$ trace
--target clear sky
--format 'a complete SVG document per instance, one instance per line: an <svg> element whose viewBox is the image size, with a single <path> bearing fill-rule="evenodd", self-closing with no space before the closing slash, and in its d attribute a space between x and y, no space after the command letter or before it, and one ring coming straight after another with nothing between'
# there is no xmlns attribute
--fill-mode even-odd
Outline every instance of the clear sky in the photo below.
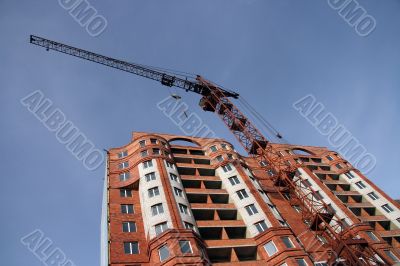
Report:
<svg viewBox="0 0 400 266"><path fill-rule="evenodd" d="M307 145L329 146L327 137L322 135L291 106L295 101L308 94L313 94L377 159L376 168L368 174L369 178L394 198L400 198L398 169L400 144L399 108L400 16L400 2L395 0L376 1L370 0L358 0L368 13L376 19L376 28L368 37L361 37L324 0L174 1L89 1L109 23L104 32L96 37L90 36L56 0L26 1L0 0L0 62L1 66L0 77L1 168L2 172L0 230L2 238L0 250L2 265L44 265L19 242L22 237L38 228L77 265L99 265L100 216L104 167L89 172L27 108L20 104L20 99L34 91L41 90L99 149L115 147L128 144L132 131L148 131L181 134L180 130L155 105L169 94L166 88L155 82L99 65L45 50L29 44L29 34L35 34L114 57L145 64L200 74L241 94L292 143ZM220 136L236 143L220 121L213 114L202 112L197 106L198 96L182 92L183 100Z"/></svg>

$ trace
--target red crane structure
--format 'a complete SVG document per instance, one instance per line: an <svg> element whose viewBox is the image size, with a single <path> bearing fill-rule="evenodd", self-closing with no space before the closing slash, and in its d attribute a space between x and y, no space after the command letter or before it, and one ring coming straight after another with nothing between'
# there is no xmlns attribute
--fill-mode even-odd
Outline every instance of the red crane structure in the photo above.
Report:
<svg viewBox="0 0 400 266"><path fill-rule="evenodd" d="M258 162L263 162L263 168L269 175L269 181L274 183L273 187L262 187L268 192L273 191L280 194L285 200L302 205L301 213L303 221L307 221L310 231L322 236L328 241L332 254L328 262L329 265L392 265L391 261L387 260L382 249L368 241L359 234L354 234L351 229L359 226L366 227L365 231L373 230L368 224L358 223L348 226L341 220L330 206L315 197L315 192L312 187L304 187L300 181L298 169L302 167L301 165L288 165L271 143L257 128L235 105L231 99L239 99L239 94L233 91L224 89L200 76L193 78L187 76L183 78L173 75L166 71L160 71L160 69L127 62L105 56L57 42L31 35L30 43L52 50L104 65L161 82L162 85L181 88L201 95L200 105L203 110L213 112L218 115L250 156L257 158ZM288 199L282 196L284 192L292 196ZM282 138L278 133L277 137Z"/></svg>

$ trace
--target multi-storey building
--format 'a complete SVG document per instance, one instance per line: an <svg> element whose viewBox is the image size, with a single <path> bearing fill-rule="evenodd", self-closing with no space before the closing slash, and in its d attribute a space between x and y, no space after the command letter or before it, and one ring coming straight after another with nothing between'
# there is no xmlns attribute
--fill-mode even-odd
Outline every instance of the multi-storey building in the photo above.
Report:
<svg viewBox="0 0 400 266"><path fill-rule="evenodd" d="M143 265L224 265L228 263L235 265L278 265L283 266L302 265L326 265L327 259L334 255L325 238L310 229L310 222L301 215L303 207L292 200L293 193L274 185L269 177L272 173L263 170L264 162L238 154L231 144L221 139L194 138L165 134L134 132L130 143L125 146L109 150L105 184L102 226L102 265L122 266ZM312 187L315 192L313 198L329 205L332 210L357 237L364 239L378 251L375 255L377 261L386 261L392 264L399 262L400 240L400 204L393 200L335 152L319 147L273 144L288 164L302 164L296 175L297 181L304 187ZM337 262L346 263L338 257Z"/></svg>

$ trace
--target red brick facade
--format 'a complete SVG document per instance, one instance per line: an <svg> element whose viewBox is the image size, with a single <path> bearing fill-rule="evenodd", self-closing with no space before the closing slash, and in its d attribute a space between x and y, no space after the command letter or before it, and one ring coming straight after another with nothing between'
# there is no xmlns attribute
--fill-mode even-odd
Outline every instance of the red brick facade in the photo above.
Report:
<svg viewBox="0 0 400 266"><path fill-rule="evenodd" d="M272 181L268 180L268 175L254 158L242 156L235 151L232 145L221 139L189 138L166 134L156 134L136 132L132 137L132 141L126 146L109 150L107 182L108 220L108 265L117 266L147 265L224 265L228 263L235 265L314 265L317 261L321 265L333 255L323 237L317 237L302 218L300 206L294 206L277 192ZM350 230L376 247L379 257L394 263L399 254L400 244L400 219L392 219L400 206L336 153L319 147L274 144L288 163L302 162L304 173L321 192L325 203L331 203L349 224L364 222L362 226L348 226ZM380 195L380 200L385 200L394 211L386 215L360 191L344 175L350 171ZM134 229L124 227L123 222L135 223ZM122 205L133 205L133 213L123 213L130 208ZM175 144L180 140L190 141L187 145ZM162 205L161 209L155 209L157 204ZM145 165L151 160L150 166Z"/></svg>

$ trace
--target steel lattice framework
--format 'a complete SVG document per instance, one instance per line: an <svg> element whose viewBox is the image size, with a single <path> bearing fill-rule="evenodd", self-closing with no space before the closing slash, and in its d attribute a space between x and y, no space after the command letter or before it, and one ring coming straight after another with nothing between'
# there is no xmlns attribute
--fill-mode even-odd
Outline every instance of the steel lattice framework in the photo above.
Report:
<svg viewBox="0 0 400 266"><path fill-rule="evenodd" d="M342 221L328 205L316 197L316 191L302 184L298 170L302 165L288 165L278 152L256 127L232 102L229 98L238 98L239 94L223 89L198 75L196 79L185 78L184 79L140 65L126 62L60 43L31 35L30 43L44 47L48 50L52 50L70 55L127 72L157 81L166 86L173 86L202 95L200 106L206 111L215 112L234 135L248 153L259 161L276 186L276 192L280 193L282 197L291 203L302 204L302 221L306 221L312 231L325 237L333 251L340 257L345 259L347 265L383 265L374 255L379 252L363 238L357 238L346 229ZM283 196L282 187L292 195L289 200ZM336 260L333 256L329 263L334 264ZM387 265L391 263L385 261Z"/></svg>

